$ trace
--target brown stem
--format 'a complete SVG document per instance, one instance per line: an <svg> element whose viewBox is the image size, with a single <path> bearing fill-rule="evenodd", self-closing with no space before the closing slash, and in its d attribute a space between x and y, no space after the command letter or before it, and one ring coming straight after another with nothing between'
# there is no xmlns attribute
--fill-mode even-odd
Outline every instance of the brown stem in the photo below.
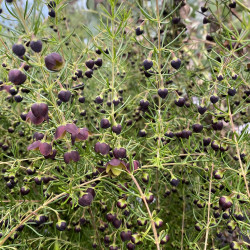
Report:
<svg viewBox="0 0 250 250"><path fill-rule="evenodd" d="M244 169L240 155L240 152L238 143L237 138L235 134L236 133L234 124L233 120L233 116L231 112L230 105L229 103L228 105L230 121L234 136L235 146L236 146L237 156L239 160L241 170L242 174L245 184L248 197L250 197L249 189L248 187L248 183L246 177L246 170L244 170Z"/></svg>
<svg viewBox="0 0 250 250"><path fill-rule="evenodd" d="M90 213L93 226L95 231L96 237L98 239L98 243L101 249L103 249L103 247L102 247L100 239L97 228L96 227L96 223L93 215L91 209L89 209L89 213Z"/></svg>
<svg viewBox="0 0 250 250"><path fill-rule="evenodd" d="M154 221L152 215L151 211L150 210L144 194L142 191L142 190L139 184L136 179L133 175L132 172L130 175L136 186L146 207L148 214L150 218L152 228L154 235L155 241L156 247L157 245L157 250L160 250L159 242L157 232Z"/></svg>

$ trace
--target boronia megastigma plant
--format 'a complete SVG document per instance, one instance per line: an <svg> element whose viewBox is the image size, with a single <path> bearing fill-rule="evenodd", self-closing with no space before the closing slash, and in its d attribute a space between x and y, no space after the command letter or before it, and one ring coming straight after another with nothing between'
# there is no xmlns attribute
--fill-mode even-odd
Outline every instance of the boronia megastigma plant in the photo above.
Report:
<svg viewBox="0 0 250 250"><path fill-rule="evenodd" d="M0 166L1 170L0 211L0 249L140 249L144 250L183 249L205 250L216 249L250 249L249 122L250 80L250 3L246 0L91 0L80 1L64 0L1 0L0 16Z"/></svg>

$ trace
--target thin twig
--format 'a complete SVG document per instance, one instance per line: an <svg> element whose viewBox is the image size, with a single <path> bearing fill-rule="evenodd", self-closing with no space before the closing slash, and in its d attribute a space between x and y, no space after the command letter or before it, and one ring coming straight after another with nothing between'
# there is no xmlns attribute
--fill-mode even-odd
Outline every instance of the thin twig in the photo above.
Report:
<svg viewBox="0 0 250 250"><path fill-rule="evenodd" d="M92 213L92 211L90 208L89 211L91 218L92 222L96 237L98 239L98 243L100 248L103 249L103 247L102 247L100 239L97 228L96 229L96 224L95 219Z"/></svg>
<svg viewBox="0 0 250 250"><path fill-rule="evenodd" d="M241 158L240 153L239 147L237 139L235 132L236 134L236 132L233 120L233 116L231 112L230 104L228 102L228 107L231 126L233 131L234 138L237 154L237 155L239 162L242 174L244 180L247 193L248 197L250 197L249 189L248 186L248 182L246 178L246 171L244 169Z"/></svg>
<svg viewBox="0 0 250 250"><path fill-rule="evenodd" d="M154 221L152 215L152 214L150 210L144 194L142 191L142 190L139 184L136 179L133 175L134 174L130 174L130 175L136 186L146 207L148 214L150 218L152 228L154 235L155 241L156 247L157 245L157 250L160 250L159 242L157 232Z"/></svg>

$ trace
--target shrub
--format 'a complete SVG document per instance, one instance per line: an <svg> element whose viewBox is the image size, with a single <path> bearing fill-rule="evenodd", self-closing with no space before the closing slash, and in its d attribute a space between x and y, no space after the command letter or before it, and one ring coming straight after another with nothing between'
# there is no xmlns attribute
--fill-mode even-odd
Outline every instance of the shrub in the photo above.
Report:
<svg viewBox="0 0 250 250"><path fill-rule="evenodd" d="M63 0L26 2L5 0L2 4L1 17L6 20L1 26L0 109L0 138L1 195L0 246L9 249L93 249L248 249L250 245L249 226L249 103L249 14L250 10L245 1L226 1L209 0L205 2L180 0L130 1L111 0L107 1L88 1L88 9L79 7L78 3Z"/></svg>

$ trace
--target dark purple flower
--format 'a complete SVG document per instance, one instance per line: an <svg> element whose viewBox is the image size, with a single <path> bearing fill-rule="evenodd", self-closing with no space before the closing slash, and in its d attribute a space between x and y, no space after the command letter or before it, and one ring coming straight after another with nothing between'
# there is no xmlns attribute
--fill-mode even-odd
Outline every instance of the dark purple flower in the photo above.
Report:
<svg viewBox="0 0 250 250"><path fill-rule="evenodd" d="M46 159L50 159L54 160L57 153L57 150L55 149L53 149L51 154L47 156L45 156Z"/></svg>
<svg viewBox="0 0 250 250"><path fill-rule="evenodd" d="M90 134L90 133L87 128L81 128L79 132L76 136L76 140L78 141L79 140L87 140L87 139Z"/></svg>
<svg viewBox="0 0 250 250"><path fill-rule="evenodd" d="M34 40L30 42L30 47L34 52L39 53L42 51L42 41L40 40Z"/></svg>
<svg viewBox="0 0 250 250"><path fill-rule="evenodd" d="M106 129L110 127L111 125L109 120L105 118L104 117L101 121L100 125L102 129L103 128Z"/></svg>
<svg viewBox="0 0 250 250"><path fill-rule="evenodd" d="M79 133L79 129L73 122L72 124L68 124L60 126L56 129L55 136L54 134L55 139L63 138L64 137L66 132L70 133L71 135L75 136Z"/></svg>
<svg viewBox="0 0 250 250"><path fill-rule="evenodd" d="M107 155L109 152L110 148L108 144L104 143L96 142L98 143L96 143L94 148L97 153L99 153L103 155Z"/></svg>
<svg viewBox="0 0 250 250"><path fill-rule="evenodd" d="M66 124L66 131L71 134L73 135L77 135L79 132L79 128L73 123L71 124Z"/></svg>
<svg viewBox="0 0 250 250"><path fill-rule="evenodd" d="M160 242L160 244L166 244L169 240L170 239L169 235L166 235Z"/></svg>
<svg viewBox="0 0 250 250"><path fill-rule="evenodd" d="M63 138L67 132L71 134L72 144L73 146L75 142L76 141L87 140L87 139L90 134L90 133L87 128L83 128L79 129L75 124L66 124L68 125L63 125L58 127L56 130L54 137L56 139Z"/></svg>
<svg viewBox="0 0 250 250"><path fill-rule="evenodd" d="M224 211L229 208L233 205L233 201L232 201L231 197L227 196L221 196L219 200L219 202L220 208L221 206Z"/></svg>
<svg viewBox="0 0 250 250"><path fill-rule="evenodd" d="M63 102L68 102L69 101L71 96L71 92L68 90L61 90L58 94L58 98Z"/></svg>
<svg viewBox="0 0 250 250"><path fill-rule="evenodd" d="M65 136L66 132L66 126L63 125L58 127L57 128L55 132L54 138L57 140L57 139L62 138Z"/></svg>
<svg viewBox="0 0 250 250"><path fill-rule="evenodd" d="M154 222L156 227L157 228L161 228L159 227L163 226L163 220L159 218L156 218Z"/></svg>
<svg viewBox="0 0 250 250"><path fill-rule="evenodd" d="M117 135L121 133L122 128L123 127L119 124L112 126L112 131L117 134Z"/></svg>
<svg viewBox="0 0 250 250"><path fill-rule="evenodd" d="M21 71L18 69L12 69L14 70L10 70L8 76L9 81L16 85L20 85L24 83L25 82L27 78L25 74Z"/></svg>
<svg viewBox="0 0 250 250"><path fill-rule="evenodd" d="M49 144L45 142L43 143L39 140L37 141L36 141L31 144L27 147L27 150L38 150L39 148L40 153L45 156L48 156L52 154L53 153L52 150L52 146Z"/></svg>
<svg viewBox="0 0 250 250"><path fill-rule="evenodd" d="M35 132L33 136L34 139L37 140L42 140L44 138L44 134L43 133Z"/></svg>
<svg viewBox="0 0 250 250"><path fill-rule="evenodd" d="M67 165L70 161L78 162L80 160L80 156L78 152L76 151L72 151L70 152L66 152L64 155L64 160Z"/></svg>
<svg viewBox="0 0 250 250"><path fill-rule="evenodd" d="M66 221L61 220L56 223L56 228L60 231L64 231L66 229L67 225Z"/></svg>
<svg viewBox="0 0 250 250"><path fill-rule="evenodd" d="M4 90L9 93L10 93L10 88L11 90L13 86L11 85L2 85L1 87L3 88L0 90Z"/></svg>
<svg viewBox="0 0 250 250"><path fill-rule="evenodd" d="M108 173L111 177L115 177L121 174L122 170L126 170L126 166L125 162L114 158L115 159L113 159L108 162L107 161L106 168L106 173Z"/></svg>
<svg viewBox="0 0 250 250"><path fill-rule="evenodd" d="M26 120L27 122L31 121L33 124L38 125L42 123L45 119L44 117L35 117L32 112L33 111L29 111L26 116Z"/></svg>
<svg viewBox="0 0 250 250"><path fill-rule="evenodd" d="M36 141L31 144L27 147L27 150L38 150L41 143L41 141L39 140L37 141Z"/></svg>
<svg viewBox="0 0 250 250"><path fill-rule="evenodd" d="M113 155L114 153L115 158L119 159L120 158L126 158L126 149L124 148L115 148L113 151Z"/></svg>
<svg viewBox="0 0 250 250"><path fill-rule="evenodd" d="M62 68L64 63L63 58L59 54L54 52L50 54L45 57L45 64L46 68L52 71L58 71Z"/></svg>
<svg viewBox="0 0 250 250"><path fill-rule="evenodd" d="M43 117L45 119L48 115L48 105L44 103L34 103L31 107L31 111L33 115L37 118Z"/></svg>
<svg viewBox="0 0 250 250"><path fill-rule="evenodd" d="M124 230L126 231L122 231L120 234L121 239L123 242L128 241L131 239L132 233L130 230Z"/></svg>
<svg viewBox="0 0 250 250"><path fill-rule="evenodd" d="M46 143L41 143L39 147L39 149L42 155L47 156L49 156L52 152L52 146L50 144Z"/></svg>
<svg viewBox="0 0 250 250"><path fill-rule="evenodd" d="M113 226L117 229L120 228L120 227L122 223L122 218L121 220L117 218L113 218L115 219L112 221Z"/></svg>
<svg viewBox="0 0 250 250"><path fill-rule="evenodd" d="M114 219L115 217L116 219L116 215L114 213L110 212L106 214L106 218L108 222L112 222Z"/></svg>
<svg viewBox="0 0 250 250"><path fill-rule="evenodd" d="M86 191L87 193L91 193L93 197L94 198L96 194L94 189L90 187L90 189L89 187Z"/></svg>
<svg viewBox="0 0 250 250"><path fill-rule="evenodd" d="M80 205L84 207L86 206L90 206L93 200L93 197L91 193L87 193L85 194L79 198L78 202L79 204Z"/></svg>

